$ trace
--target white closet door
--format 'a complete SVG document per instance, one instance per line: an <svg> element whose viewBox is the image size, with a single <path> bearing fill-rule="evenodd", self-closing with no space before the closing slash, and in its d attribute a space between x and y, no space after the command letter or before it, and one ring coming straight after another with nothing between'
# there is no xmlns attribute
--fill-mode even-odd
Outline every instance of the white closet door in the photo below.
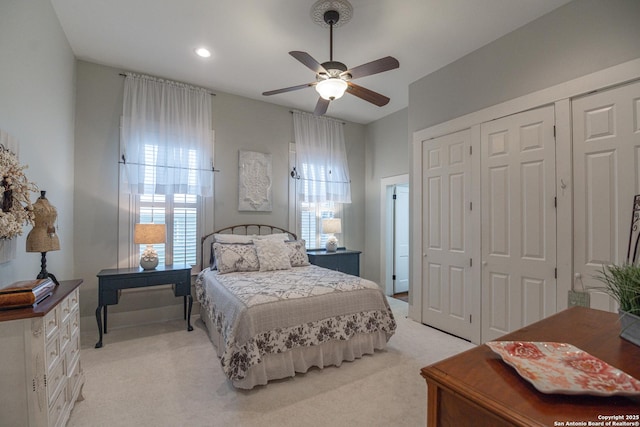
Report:
<svg viewBox="0 0 640 427"><path fill-rule="evenodd" d="M574 212L574 272L578 276L574 288L580 291L582 284L585 288L603 286L592 277L598 274L604 264L625 262L626 257L634 194L640 193L640 82L631 84L586 96L572 101L573 121ZM594 294L591 298L592 307L612 311L617 310L613 301L603 294Z"/></svg>
<svg viewBox="0 0 640 427"><path fill-rule="evenodd" d="M548 316L556 312L556 223L555 198L555 164L554 111L553 105L499 119L481 125L482 263L482 342L488 341Z"/></svg>
<svg viewBox="0 0 640 427"><path fill-rule="evenodd" d="M466 339L471 339L472 335L471 313L473 312L470 273L471 246L470 241L471 232L469 211L471 166L470 156L471 136L469 129L423 142L422 146L423 164L423 227L422 246L423 250L422 267L422 322Z"/></svg>

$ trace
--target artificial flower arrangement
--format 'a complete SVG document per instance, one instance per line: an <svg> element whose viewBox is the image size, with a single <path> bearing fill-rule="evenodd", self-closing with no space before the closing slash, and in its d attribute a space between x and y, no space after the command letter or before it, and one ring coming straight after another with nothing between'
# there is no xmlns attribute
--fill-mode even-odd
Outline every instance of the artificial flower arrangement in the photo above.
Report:
<svg viewBox="0 0 640 427"><path fill-rule="evenodd" d="M0 145L0 239L11 239L22 234L23 225L34 225L34 216L33 207L30 198L30 193L38 191L35 183L29 181L24 173L24 169L28 167L27 165L20 165L16 155L2 145Z"/></svg>

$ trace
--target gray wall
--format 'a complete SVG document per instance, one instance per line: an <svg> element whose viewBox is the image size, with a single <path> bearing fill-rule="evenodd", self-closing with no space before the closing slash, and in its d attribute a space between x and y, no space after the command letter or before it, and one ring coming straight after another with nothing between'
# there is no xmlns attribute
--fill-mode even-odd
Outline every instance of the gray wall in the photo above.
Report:
<svg viewBox="0 0 640 427"><path fill-rule="evenodd" d="M59 279L74 279L73 269L74 249L73 183L74 71L75 60L49 0L2 0L0 4L0 127L19 140L19 163L29 165L25 172L29 180L34 182L43 190L47 190L47 197L58 212L57 224L61 250L49 253L47 257L48 271L55 274ZM32 227L26 226L23 230L23 235L17 238L16 259L0 265L0 286L9 284L15 281L35 278L40 270L40 254L25 252L25 239ZM34 202L39 194L33 194L31 198Z"/></svg>
<svg viewBox="0 0 640 427"><path fill-rule="evenodd" d="M380 269L381 238L380 234L381 220L381 205L382 201L380 197L381 179L409 173L408 112L406 108L397 112L371 123L367 126L366 133L367 148L366 153L366 203L366 235L365 242L367 250L362 254L363 262L367 267L362 276L381 284Z"/></svg>
<svg viewBox="0 0 640 427"><path fill-rule="evenodd" d="M409 134L431 126L525 94L539 90L640 57L640 0L575 0L413 83L409 88Z"/></svg>
<svg viewBox="0 0 640 427"><path fill-rule="evenodd" d="M97 304L97 284L96 273L102 269L117 267L119 122L122 109L122 96L124 80L119 74L122 70L82 61L77 62L77 82L75 152L75 180L76 274L86 279L81 296L81 316L90 321ZM215 167L221 171L215 174L214 230L234 224L258 222L288 228L289 210L288 200L289 172L288 165L289 143L293 141L292 116L288 108L219 92L212 99L215 136ZM273 212L238 212L238 153L240 149L263 152L272 154L273 188ZM363 250L365 246L364 209L365 188L364 175L365 130L363 125L345 123L345 136L352 183L353 204L345 209L345 235L342 240L351 248ZM181 301L173 297L169 290L130 293L109 311L112 326L181 315Z"/></svg>

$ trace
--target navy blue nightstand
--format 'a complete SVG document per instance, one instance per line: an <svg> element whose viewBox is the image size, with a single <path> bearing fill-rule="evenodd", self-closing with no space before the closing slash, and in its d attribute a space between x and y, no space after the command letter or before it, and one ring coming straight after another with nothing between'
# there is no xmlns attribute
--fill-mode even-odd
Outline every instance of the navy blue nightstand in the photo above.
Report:
<svg viewBox="0 0 640 427"><path fill-rule="evenodd" d="M348 250L340 247L336 252L328 252L325 250L308 250L307 252L310 263L325 268L339 271L356 276L360 276L359 257L362 251Z"/></svg>

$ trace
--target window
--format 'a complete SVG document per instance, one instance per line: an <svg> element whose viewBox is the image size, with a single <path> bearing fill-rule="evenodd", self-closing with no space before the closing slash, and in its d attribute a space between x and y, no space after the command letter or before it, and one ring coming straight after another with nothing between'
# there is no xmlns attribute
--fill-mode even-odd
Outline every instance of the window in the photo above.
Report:
<svg viewBox="0 0 640 427"><path fill-rule="evenodd" d="M136 195L136 223L148 223L167 224L167 242L163 245L154 245L159 257L159 264L170 264L174 263L192 265L197 263L198 239L199 226L198 221L200 207L199 196L179 194L175 194L171 196L159 195ZM145 250L144 245L139 245L139 255Z"/></svg>
<svg viewBox="0 0 640 427"><path fill-rule="evenodd" d="M133 243L132 232L136 223L166 224L166 243L155 245L161 264L197 264L199 255L198 239L204 229L211 229L213 221L213 149L214 133L211 127L211 95L207 90L180 83L148 76L126 73L124 89L120 155L121 163L120 187L121 191L120 206L119 250L127 256L118 255L119 261L126 259L129 265L134 265L144 249Z"/></svg>
<svg viewBox="0 0 640 427"><path fill-rule="evenodd" d="M197 263L198 218L200 209L199 196L186 194L175 194L171 195L153 194L155 183L159 180L157 175L167 171L156 167L158 160L158 146L153 144L144 144L144 176L145 194L139 194L135 196L136 202L135 207L136 223L147 223L166 224L167 230L167 240L164 245L158 244L154 245L158 255L160 265L177 263L191 265ZM190 187L196 180L196 150L187 150L186 155L189 169L184 172L188 174L186 181ZM140 244L137 252L141 255L146 246Z"/></svg>
<svg viewBox="0 0 640 427"><path fill-rule="evenodd" d="M335 218L340 218L341 204L332 202L314 203L300 202L298 207L300 228L298 231L300 238L304 239L308 249L324 248L326 244L327 240L330 235L322 233L322 219Z"/></svg>
<svg viewBox="0 0 640 427"><path fill-rule="evenodd" d="M332 202L308 202L302 201L300 186L305 185L301 179L290 179L290 186L289 196L290 216L291 219L289 228L297 233L298 237L305 240L305 245L307 249L315 249L324 248L327 240L330 235L322 233L322 219L333 218L340 218L342 215L342 203ZM291 143L289 157L290 169L293 171L292 178L296 178L296 161L295 144ZM339 241L341 241L340 236L337 236Z"/></svg>

